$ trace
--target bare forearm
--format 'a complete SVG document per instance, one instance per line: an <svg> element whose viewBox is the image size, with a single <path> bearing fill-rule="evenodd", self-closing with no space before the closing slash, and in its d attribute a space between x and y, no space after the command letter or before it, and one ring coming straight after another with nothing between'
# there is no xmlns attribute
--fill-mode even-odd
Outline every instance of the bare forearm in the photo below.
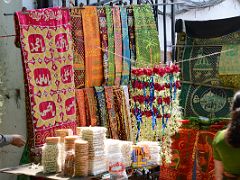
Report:
<svg viewBox="0 0 240 180"><path fill-rule="evenodd" d="M13 139L14 138L10 135L4 135L0 134L0 147L1 147L11 144L11 143Z"/></svg>

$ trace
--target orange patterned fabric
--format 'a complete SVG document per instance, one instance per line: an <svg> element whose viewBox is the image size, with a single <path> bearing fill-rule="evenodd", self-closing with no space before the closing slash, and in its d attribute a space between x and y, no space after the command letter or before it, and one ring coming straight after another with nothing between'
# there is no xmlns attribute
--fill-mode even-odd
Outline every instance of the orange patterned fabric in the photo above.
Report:
<svg viewBox="0 0 240 180"><path fill-rule="evenodd" d="M98 113L97 106L97 101L95 96L95 92L93 88L85 88L84 91L85 100L86 114L87 122L87 126L91 125L92 126L99 126L100 124Z"/></svg>
<svg viewBox="0 0 240 180"><path fill-rule="evenodd" d="M86 118L86 114L85 110L86 110L85 106L85 102L84 93L83 89L76 89L76 97L77 103L78 117L77 121L78 125L82 127L82 126L86 126L87 125Z"/></svg>
<svg viewBox="0 0 240 180"><path fill-rule="evenodd" d="M82 21L81 10L76 8L72 9L71 10L71 22L72 28L73 46L73 53L74 57L73 61L74 65L74 71L75 87L78 88L83 88L85 85L85 67L84 63L85 59L84 42L83 29L82 25Z"/></svg>
<svg viewBox="0 0 240 180"><path fill-rule="evenodd" d="M31 148L41 147L45 142L46 137L50 136L54 136L56 129L69 128L73 129L75 132L76 122L75 91L73 71L73 60L71 30L69 11L65 9L55 8L44 9L27 11L29 13L16 12L19 20L21 37L21 48L23 56L24 74L26 81L27 94L30 107L26 107L31 111L31 122L27 125L34 127L27 130Z"/></svg>
<svg viewBox="0 0 240 180"><path fill-rule="evenodd" d="M198 131L193 129L180 129L180 131L173 137L172 150L172 163L168 164L163 163L163 166L161 167L160 178L162 180L173 180L177 179L192 180L194 162L195 156L196 144L198 137Z"/></svg>
<svg viewBox="0 0 240 180"><path fill-rule="evenodd" d="M118 124L117 122L115 109L114 100L113 95L114 97L113 91L113 87L109 86L105 86L107 87L104 87L105 91L105 95L107 108L108 116L109 128L109 132L110 138L117 139L119 139L118 134Z"/></svg>
<svg viewBox="0 0 240 180"><path fill-rule="evenodd" d="M101 86L103 82L103 62L101 53L101 49L99 25L97 10L97 8L93 6L87 6L83 8L85 9L81 9L83 24L83 28L85 43L85 67L86 71L85 78L85 87Z"/></svg>
<svg viewBox="0 0 240 180"><path fill-rule="evenodd" d="M214 174L214 162L213 155L212 144L216 131L203 130L199 132L199 136L197 144L196 153L197 170L196 171L196 178L199 179L213 180L215 179Z"/></svg>
<svg viewBox="0 0 240 180"><path fill-rule="evenodd" d="M119 7L113 7L112 11L113 13L114 32L115 50L115 61L114 59L115 65L115 85L117 86L121 85L120 84L122 73L122 39L122 31L121 26L120 11Z"/></svg>
<svg viewBox="0 0 240 180"><path fill-rule="evenodd" d="M117 127L118 135L119 139L122 140L128 140L127 128L128 129L126 126L127 118L125 102L123 90L119 87L117 87L113 89L114 100L114 104L116 112Z"/></svg>

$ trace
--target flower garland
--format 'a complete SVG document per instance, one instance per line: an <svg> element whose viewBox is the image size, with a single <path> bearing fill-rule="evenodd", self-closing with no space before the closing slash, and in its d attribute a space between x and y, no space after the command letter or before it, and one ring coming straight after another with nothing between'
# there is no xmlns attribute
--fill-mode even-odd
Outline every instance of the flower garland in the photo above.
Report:
<svg viewBox="0 0 240 180"><path fill-rule="evenodd" d="M171 160L171 136L175 134L178 130L181 124L179 120L181 119L181 110L178 104L178 97L181 85L179 79L179 68L176 64L164 67L146 68L132 69L131 92L131 107L132 115L135 117L136 121L135 131L136 135L136 142L140 139L142 140L159 141L162 149L161 151L161 155L168 164Z"/></svg>

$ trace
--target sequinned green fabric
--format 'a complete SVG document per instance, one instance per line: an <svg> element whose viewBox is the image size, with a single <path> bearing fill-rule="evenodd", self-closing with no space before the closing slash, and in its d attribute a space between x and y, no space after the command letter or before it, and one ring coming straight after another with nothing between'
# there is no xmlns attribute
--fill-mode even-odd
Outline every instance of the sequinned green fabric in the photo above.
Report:
<svg viewBox="0 0 240 180"><path fill-rule="evenodd" d="M160 62L160 47L159 43L158 32L156 26L152 9L152 7L148 5L147 5L140 6L133 6L134 18L135 35L136 47L136 60L137 62L136 67L142 67L148 65L152 65L159 64Z"/></svg>
<svg viewBox="0 0 240 180"><path fill-rule="evenodd" d="M222 50L226 52L222 54L221 54L220 58L219 67L219 77L221 80L224 86L231 87L238 89L240 88L240 80L239 82L240 74L240 51L240 46L238 42L238 44L234 44L230 43L232 44L227 44L223 46ZM238 33L232 33L235 34L237 37L239 33Z"/></svg>
<svg viewBox="0 0 240 180"><path fill-rule="evenodd" d="M114 85L115 76L115 72L114 53L115 50L114 45L114 36L113 21L112 8L107 6L105 8L107 24L108 42L108 74L109 72L108 80L108 84L106 85Z"/></svg>
<svg viewBox="0 0 240 180"><path fill-rule="evenodd" d="M230 105L234 92L234 90L228 87L225 87L218 75L219 69L219 63L220 57L223 53L223 48L224 44L231 42L231 37L223 37L208 39L200 39L187 37L183 32L182 34L178 34L177 49L177 61L180 61L181 68L181 72L182 88L180 98L180 105L184 108L184 117L197 117L202 116L210 118L215 118L228 117L230 112Z"/></svg>

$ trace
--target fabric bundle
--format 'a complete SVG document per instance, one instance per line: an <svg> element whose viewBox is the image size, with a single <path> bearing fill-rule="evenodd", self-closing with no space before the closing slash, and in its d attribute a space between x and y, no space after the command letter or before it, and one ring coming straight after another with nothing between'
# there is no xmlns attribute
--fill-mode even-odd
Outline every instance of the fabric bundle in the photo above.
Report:
<svg viewBox="0 0 240 180"><path fill-rule="evenodd" d="M82 89L76 89L76 99L77 103L78 117L77 115L78 119L77 120L78 126L87 126L86 111L85 103L85 99L84 90Z"/></svg>
<svg viewBox="0 0 240 180"><path fill-rule="evenodd" d="M26 107L31 111L31 119L28 117L28 124L32 126L28 130L29 143L32 148L39 147L44 144L46 137L53 136L56 129L65 128L70 128L74 130L76 125L75 90L73 74L73 63L72 42L70 28L70 18L68 10L57 8L49 8L47 9L35 10L27 11L28 13L17 12L18 19L20 25L21 41L24 69L24 75L26 78L28 97L30 97L25 100L28 101L30 107Z"/></svg>
<svg viewBox="0 0 240 180"><path fill-rule="evenodd" d="M113 91L113 87L107 86L103 88L105 89L105 94L107 109L109 125L109 129L108 129L110 137L114 139L119 139L118 134L118 127L117 123L115 107L113 97L114 96Z"/></svg>
<svg viewBox="0 0 240 180"><path fill-rule="evenodd" d="M91 125L92 126L96 126L100 124L99 119L97 108L97 101L94 94L94 89L92 88L85 88L84 91L86 112L87 126Z"/></svg>
<svg viewBox="0 0 240 180"><path fill-rule="evenodd" d="M125 110L126 108L124 107L125 103L124 101L125 101L123 92L121 88L117 88L117 87L113 89L114 100L114 104L116 113L116 117L117 125L118 136L120 140L126 140L128 139L127 135L126 126L125 120L127 120L127 115Z"/></svg>
<svg viewBox="0 0 240 180"><path fill-rule="evenodd" d="M135 67L136 63L136 48L135 37L134 28L135 30L134 24L133 9L134 8L131 7L127 8L128 22L128 27L129 37L129 41L131 56L131 66L134 67Z"/></svg>
<svg viewBox="0 0 240 180"><path fill-rule="evenodd" d="M113 16L111 7L106 6L105 8L107 24L108 43L108 84L109 86L114 85L115 76L115 72L114 51L115 51L114 38L113 20Z"/></svg>
<svg viewBox="0 0 240 180"><path fill-rule="evenodd" d="M125 122L126 123L125 126L127 133L127 140L128 140L132 141L133 139L133 133L132 124L130 112L130 105L129 101L130 103L129 95L128 86L121 86L122 90L123 89L125 101L122 101L126 104L124 106L126 107L124 108L125 110L126 115Z"/></svg>
<svg viewBox="0 0 240 180"><path fill-rule="evenodd" d="M122 37L121 26L120 11L119 7L116 7L116 6L112 8L113 19L114 29L114 35L115 51L115 55L114 59L115 63L115 85L117 86L121 85L120 84L122 73L122 62L123 64L122 57Z"/></svg>
<svg viewBox="0 0 240 180"><path fill-rule="evenodd" d="M76 9L71 9L71 19L72 29L73 47L73 54L74 60L73 58L74 67L74 71L75 87L78 88L83 88L85 85L85 59L84 40L83 29L82 22L82 18L81 11L82 10L74 8Z"/></svg>
<svg viewBox="0 0 240 180"><path fill-rule="evenodd" d="M129 39L128 30L127 13L126 8L122 7L120 7L121 18L122 28L122 40L123 48L122 71L121 81L121 85L128 85L130 76L130 69L131 65L130 56Z"/></svg>
<svg viewBox="0 0 240 180"><path fill-rule="evenodd" d="M99 114L99 117L100 125L105 127L108 128L107 116L106 103L105 98L104 87L94 87L95 91L95 93L97 101L97 106Z"/></svg>
<svg viewBox="0 0 240 180"><path fill-rule="evenodd" d="M83 20L84 18L83 25L84 39L88 41L83 42L85 43L85 67L86 71L85 78L85 87L101 86L103 82L103 66L102 62L101 49L100 50L101 45L100 40L99 23L98 18L97 11L96 7L92 6L87 6L83 8L85 9L81 9L82 17Z"/></svg>
<svg viewBox="0 0 240 180"><path fill-rule="evenodd" d="M105 9L103 8L99 8L98 11L99 21L101 40L102 56L103 60L104 76L104 84L107 85L108 81L108 34L107 23Z"/></svg>
<svg viewBox="0 0 240 180"><path fill-rule="evenodd" d="M142 6L133 6L134 18L135 37L136 45L136 59L137 63L136 66L138 67L142 67L148 65L155 65L160 63L160 48L158 36L158 32L156 26L156 25L153 14L152 9L149 5L144 5Z"/></svg>

